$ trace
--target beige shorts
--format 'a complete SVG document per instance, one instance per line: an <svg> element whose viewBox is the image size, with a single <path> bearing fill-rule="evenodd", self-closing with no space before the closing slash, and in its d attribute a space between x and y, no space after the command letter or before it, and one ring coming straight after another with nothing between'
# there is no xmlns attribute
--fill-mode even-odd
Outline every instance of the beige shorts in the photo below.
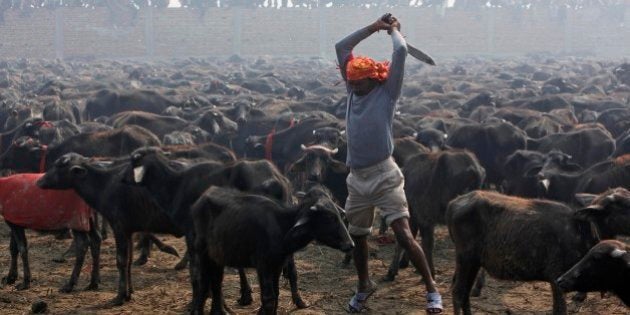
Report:
<svg viewBox="0 0 630 315"><path fill-rule="evenodd" d="M375 207L379 208L382 217L385 218L387 225L391 225L392 222L403 217L409 218L408 206L404 190L404 178L402 172L391 157L370 167L359 169L352 169L346 180L348 191L348 197L345 205L346 217L349 223L349 231L351 235L360 236L366 235L371 233L375 212Z"/></svg>

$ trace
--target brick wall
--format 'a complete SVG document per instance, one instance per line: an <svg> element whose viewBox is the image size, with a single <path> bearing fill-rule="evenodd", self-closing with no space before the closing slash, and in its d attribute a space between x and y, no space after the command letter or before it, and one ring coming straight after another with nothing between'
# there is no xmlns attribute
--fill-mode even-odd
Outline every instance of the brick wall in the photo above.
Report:
<svg viewBox="0 0 630 315"><path fill-rule="evenodd" d="M382 14L382 9L348 8L324 8L315 10L297 9L211 9L201 15L199 11L183 9L144 9L134 19L129 15L118 16L118 24L112 23L108 9L63 8L53 11L44 9L32 11L31 16L22 16L19 11L12 10L4 12L4 24L0 25L0 54L4 57L21 57L42 58L105 57L112 58L153 56L157 57L222 56L238 53L245 55L297 55L334 57L334 43L347 34L373 21ZM548 10L516 11L512 9L496 9L481 11L448 10L445 14L429 8L395 8L391 10L403 23L403 31L409 42L424 49L436 58L467 55L514 55L535 52L591 52L606 56L625 57L630 49L630 7L623 22L607 18L599 10L559 12ZM357 49L357 54L365 54L386 59L391 50L391 44L383 32L363 42Z"/></svg>
<svg viewBox="0 0 630 315"><path fill-rule="evenodd" d="M19 12L14 12L6 13L4 17L4 24L0 26L0 56L5 57L23 57L21 56L36 58L55 58L54 42L55 36L55 15L53 11L45 10L37 10L28 17L22 17Z"/></svg>

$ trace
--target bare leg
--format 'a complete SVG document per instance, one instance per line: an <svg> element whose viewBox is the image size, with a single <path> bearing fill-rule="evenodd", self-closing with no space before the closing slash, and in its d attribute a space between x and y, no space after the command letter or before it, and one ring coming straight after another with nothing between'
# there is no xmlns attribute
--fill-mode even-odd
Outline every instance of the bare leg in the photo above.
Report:
<svg viewBox="0 0 630 315"><path fill-rule="evenodd" d="M373 285L370 279L368 269L368 250L367 235L365 236L352 236L355 246L353 253L354 263L357 273L359 280L357 288L358 292L367 292L373 289Z"/></svg>
<svg viewBox="0 0 630 315"><path fill-rule="evenodd" d="M410 230L407 218L401 218L392 222L391 226L396 236L398 243L407 253L412 263L420 272L424 280L427 292L431 293L437 291L430 269L423 251L416 241L414 240Z"/></svg>

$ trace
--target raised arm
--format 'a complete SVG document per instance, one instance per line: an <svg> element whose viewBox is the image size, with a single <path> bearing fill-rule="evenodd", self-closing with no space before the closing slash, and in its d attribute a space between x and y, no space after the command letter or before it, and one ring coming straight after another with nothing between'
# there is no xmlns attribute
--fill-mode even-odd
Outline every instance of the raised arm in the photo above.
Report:
<svg viewBox="0 0 630 315"><path fill-rule="evenodd" d="M385 87L393 98L397 99L401 92L404 73L404 67L407 54L407 45L405 40L399 31L396 27L392 27L391 37L393 44L393 50L392 59L387 80L385 82Z"/></svg>
<svg viewBox="0 0 630 315"><path fill-rule="evenodd" d="M384 22L379 19L375 22L365 27L360 29L349 35L337 43L336 43L335 47L340 71L343 79L346 80L346 67L347 63L351 57L353 48L363 40L379 30L386 30L390 29L390 25Z"/></svg>

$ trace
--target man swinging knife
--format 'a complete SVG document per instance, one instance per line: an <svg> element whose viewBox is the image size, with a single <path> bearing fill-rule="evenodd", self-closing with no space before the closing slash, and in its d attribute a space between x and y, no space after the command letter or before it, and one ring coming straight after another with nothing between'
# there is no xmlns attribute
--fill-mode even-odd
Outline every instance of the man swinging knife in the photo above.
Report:
<svg viewBox="0 0 630 315"><path fill-rule="evenodd" d="M432 314L441 313L443 309L442 300L434 282L423 251L412 235L409 226L409 212L404 189L404 177L392 157L394 147L393 140L392 126L396 104L401 92L408 45L400 32L400 22L390 14L386 14L375 22L351 34L339 42L335 46L341 74L346 83L348 94L346 116L347 130L346 134L348 150L346 163L351 171L347 178L348 195L346 203L346 215L349 222L349 231L356 245L354 252L354 261L358 276L358 285L356 294L351 298L347 306L347 312L357 313L367 309L366 302L368 298L376 289L376 285L369 277L367 236L371 233L375 207L379 208L382 215L395 233L397 241L407 252L413 264L421 273L426 285L427 297L426 312ZM385 62L379 63L370 58L353 56L352 49L363 40L379 30L385 30L389 33L393 43L393 51L391 63Z"/></svg>

